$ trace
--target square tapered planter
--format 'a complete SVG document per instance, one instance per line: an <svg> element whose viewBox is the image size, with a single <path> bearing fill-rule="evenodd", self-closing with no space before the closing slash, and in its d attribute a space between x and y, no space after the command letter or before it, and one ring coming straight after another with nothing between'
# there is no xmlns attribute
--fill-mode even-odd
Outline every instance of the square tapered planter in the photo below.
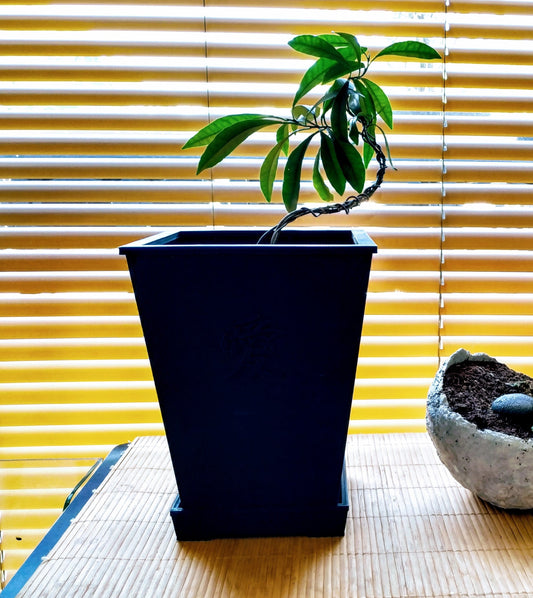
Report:
<svg viewBox="0 0 533 598"><path fill-rule="evenodd" d="M377 247L363 231L298 229L283 231L278 245L256 244L263 230L189 230L185 229L127 245L119 249L127 258L175 472L179 494L171 511L178 539L281 535L342 536L348 508L343 462L371 260Z"/></svg>

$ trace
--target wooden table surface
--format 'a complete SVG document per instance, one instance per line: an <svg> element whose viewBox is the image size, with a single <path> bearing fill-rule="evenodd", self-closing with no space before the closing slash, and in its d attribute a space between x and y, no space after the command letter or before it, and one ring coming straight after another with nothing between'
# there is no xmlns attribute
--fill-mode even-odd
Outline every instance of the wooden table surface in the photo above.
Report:
<svg viewBox="0 0 533 598"><path fill-rule="evenodd" d="M491 508L456 483L439 461L426 434L350 435L346 461L351 504L344 538L282 538L219 540L177 543L168 511L177 493L165 437L144 437L134 440L17 595L21 598L124 598L295 597L412 598L489 597L508 598L533 596L533 512L511 513Z"/></svg>

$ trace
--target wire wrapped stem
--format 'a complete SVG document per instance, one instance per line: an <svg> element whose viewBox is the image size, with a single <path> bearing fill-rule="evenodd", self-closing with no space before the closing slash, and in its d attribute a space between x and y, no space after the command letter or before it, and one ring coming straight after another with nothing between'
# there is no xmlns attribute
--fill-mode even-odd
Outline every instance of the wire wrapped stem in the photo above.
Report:
<svg viewBox="0 0 533 598"><path fill-rule="evenodd" d="M322 215L339 213L344 211L347 215L354 208L359 206L362 203L369 200L382 184L387 166L387 159L381 147L378 143L373 135L369 135L365 126L361 134L364 141L373 148L378 164L378 168L375 181L356 196L350 196L343 203L329 204L315 208L302 207L289 213L277 224L262 235L257 244L265 243L270 237L270 244L274 244L278 242L279 235L284 228L299 218L308 215L318 217Z"/></svg>

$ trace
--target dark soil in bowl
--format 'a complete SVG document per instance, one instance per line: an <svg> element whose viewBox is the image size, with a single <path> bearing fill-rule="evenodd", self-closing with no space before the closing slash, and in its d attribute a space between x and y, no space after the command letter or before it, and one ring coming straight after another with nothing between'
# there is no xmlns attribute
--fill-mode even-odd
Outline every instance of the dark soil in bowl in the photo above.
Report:
<svg viewBox="0 0 533 598"><path fill-rule="evenodd" d="M527 439L533 438L533 433L531 429L533 422L530 418L518 421L493 412L491 408L492 402L501 395L512 393L523 393L533 396L533 378L518 372L499 362L480 362L466 361L450 367L445 374L443 388L451 409L457 412L480 429L489 429L505 434Z"/></svg>

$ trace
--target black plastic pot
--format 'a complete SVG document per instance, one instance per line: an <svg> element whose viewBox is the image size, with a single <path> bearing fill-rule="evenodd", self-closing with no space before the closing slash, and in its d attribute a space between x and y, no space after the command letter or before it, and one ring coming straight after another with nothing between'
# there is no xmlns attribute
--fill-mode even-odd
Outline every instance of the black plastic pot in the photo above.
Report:
<svg viewBox="0 0 533 598"><path fill-rule="evenodd" d="M283 231L278 245L256 245L263 230L186 230L153 237L120 248L128 262L179 491L171 513L178 539L286 535L343 536L348 506L343 461L372 254L377 251L374 242L362 231L297 229Z"/></svg>

